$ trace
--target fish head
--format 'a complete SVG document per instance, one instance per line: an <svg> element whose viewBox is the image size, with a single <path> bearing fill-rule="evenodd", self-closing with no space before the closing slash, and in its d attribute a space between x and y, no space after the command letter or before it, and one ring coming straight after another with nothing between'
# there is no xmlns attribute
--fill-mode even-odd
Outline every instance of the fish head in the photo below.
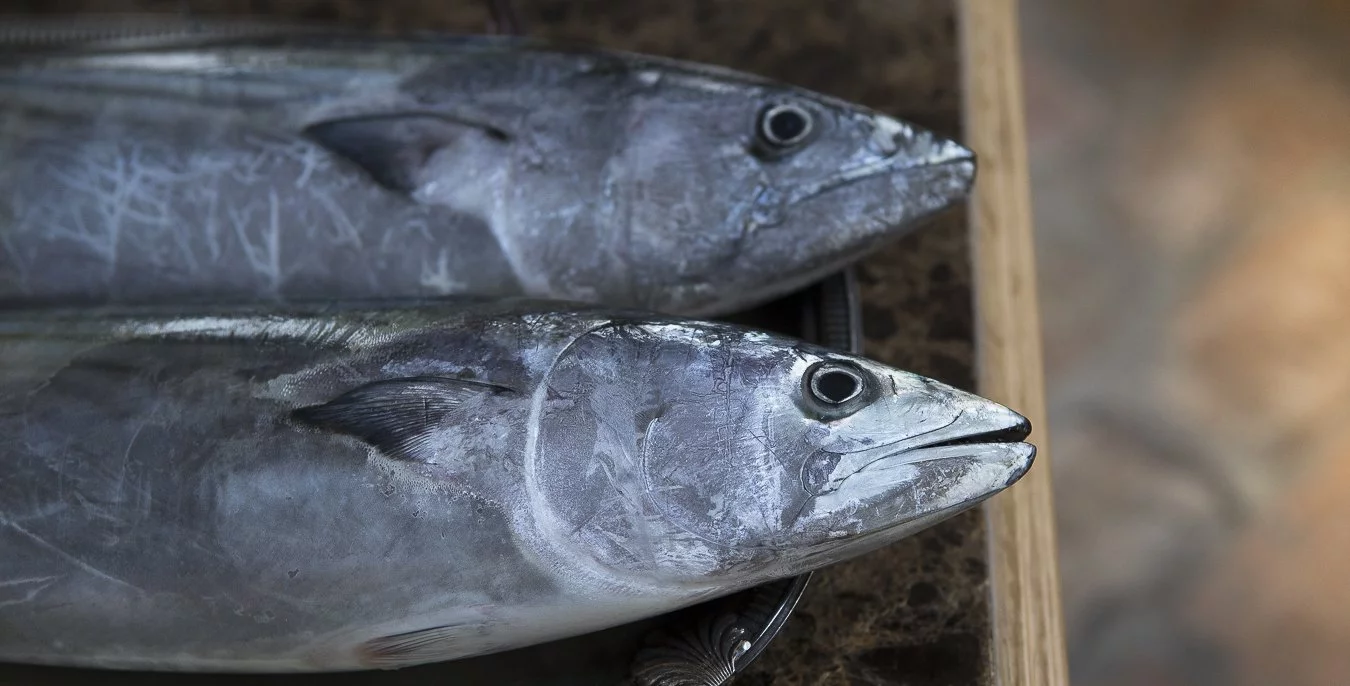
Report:
<svg viewBox="0 0 1350 686"><path fill-rule="evenodd" d="M1002 405L927 378L862 358L730 325L648 324L599 328L578 341L554 368L546 385L553 399L542 407L539 440L554 449L536 459L564 537L575 537L603 565L683 583L743 586L818 568L882 546L972 507L1017 481L1032 464L1036 448L1023 441L1031 430L1026 419Z"/></svg>
<svg viewBox="0 0 1350 686"><path fill-rule="evenodd" d="M762 302L811 282L967 198L975 178L975 155L962 145L912 123L848 102L799 88L705 68L701 73L655 72L647 93L634 96L623 130L622 152L610 168L610 188L624 189L615 199L614 235L620 236L633 265L625 293L640 298L638 305L686 314L719 314Z"/></svg>
<svg viewBox="0 0 1350 686"><path fill-rule="evenodd" d="M800 462L797 483L808 496L777 538L764 543L782 554L772 566L796 571L854 556L912 534L974 506L1018 481L1032 465L1037 449L1025 440L1031 432L1030 422L1020 414L1000 404L941 382L854 356L826 352L802 368L797 399L802 438L795 456Z"/></svg>

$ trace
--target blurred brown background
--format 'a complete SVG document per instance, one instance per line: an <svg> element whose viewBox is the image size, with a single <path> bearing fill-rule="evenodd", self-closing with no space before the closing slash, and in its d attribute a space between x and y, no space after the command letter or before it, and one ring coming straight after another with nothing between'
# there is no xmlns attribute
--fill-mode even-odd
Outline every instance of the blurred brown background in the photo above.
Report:
<svg viewBox="0 0 1350 686"><path fill-rule="evenodd" d="M1105 0L1021 0L1033 192L1037 223L1062 567L1073 681L1085 685L1251 684L1288 686L1350 684L1350 106L1350 3L1330 0Z"/></svg>

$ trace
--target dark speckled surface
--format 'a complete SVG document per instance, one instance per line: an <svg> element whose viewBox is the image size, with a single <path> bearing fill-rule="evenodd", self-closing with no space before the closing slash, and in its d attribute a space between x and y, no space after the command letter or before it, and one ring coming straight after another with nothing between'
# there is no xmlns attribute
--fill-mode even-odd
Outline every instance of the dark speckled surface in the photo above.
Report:
<svg viewBox="0 0 1350 686"><path fill-rule="evenodd" d="M755 72L867 104L949 135L960 135L954 12L949 0L765 0L658 2L651 0L515 0L516 11L529 33L715 63ZM854 686L966 686L992 683L990 628L983 514L976 510L887 549L819 573L780 638L734 683L745 686L839 684ZM969 389L973 383L970 273L963 212L953 212L868 259L860 269L867 351L872 357ZM323 21L388 30L486 31L490 25L486 5L465 0L302 1L10 0L9 12L154 12L190 10L205 15L223 13Z"/></svg>

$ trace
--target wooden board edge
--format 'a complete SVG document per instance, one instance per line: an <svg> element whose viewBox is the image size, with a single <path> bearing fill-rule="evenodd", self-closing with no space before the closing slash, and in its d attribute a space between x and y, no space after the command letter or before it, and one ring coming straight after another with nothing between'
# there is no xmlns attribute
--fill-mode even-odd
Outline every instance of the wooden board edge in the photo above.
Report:
<svg viewBox="0 0 1350 686"><path fill-rule="evenodd" d="M1027 162L1017 0L956 0L960 41L965 142L976 152L979 169L971 204L970 220L975 306L977 384L983 395L1012 407L1030 419L1038 455L1032 468L1016 485L987 502L995 682L1003 686L1061 686L1069 683L1060 589L1044 387L1041 334Z"/></svg>

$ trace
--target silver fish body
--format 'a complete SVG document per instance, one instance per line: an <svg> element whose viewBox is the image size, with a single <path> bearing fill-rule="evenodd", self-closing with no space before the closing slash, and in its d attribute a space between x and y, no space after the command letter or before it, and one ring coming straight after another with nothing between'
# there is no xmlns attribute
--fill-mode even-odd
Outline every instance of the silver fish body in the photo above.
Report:
<svg viewBox="0 0 1350 686"><path fill-rule="evenodd" d="M771 299L813 281L965 198L976 170L972 153L953 141L860 106L750 75L703 65L625 53L545 47L527 40L501 37L380 38L295 33L286 35L167 38L9 51L0 62L0 306L119 304L236 300L439 296L457 294L551 298L685 314L722 314Z"/></svg>
<svg viewBox="0 0 1350 686"><path fill-rule="evenodd" d="M975 505L1018 479L1034 460L1025 419L998 404L875 362L732 325L547 303L457 302L430 307L160 315L147 310L97 315L78 311L10 313L0 322L0 578L0 661L149 670L273 672L390 668L488 653L625 623L857 556Z"/></svg>

